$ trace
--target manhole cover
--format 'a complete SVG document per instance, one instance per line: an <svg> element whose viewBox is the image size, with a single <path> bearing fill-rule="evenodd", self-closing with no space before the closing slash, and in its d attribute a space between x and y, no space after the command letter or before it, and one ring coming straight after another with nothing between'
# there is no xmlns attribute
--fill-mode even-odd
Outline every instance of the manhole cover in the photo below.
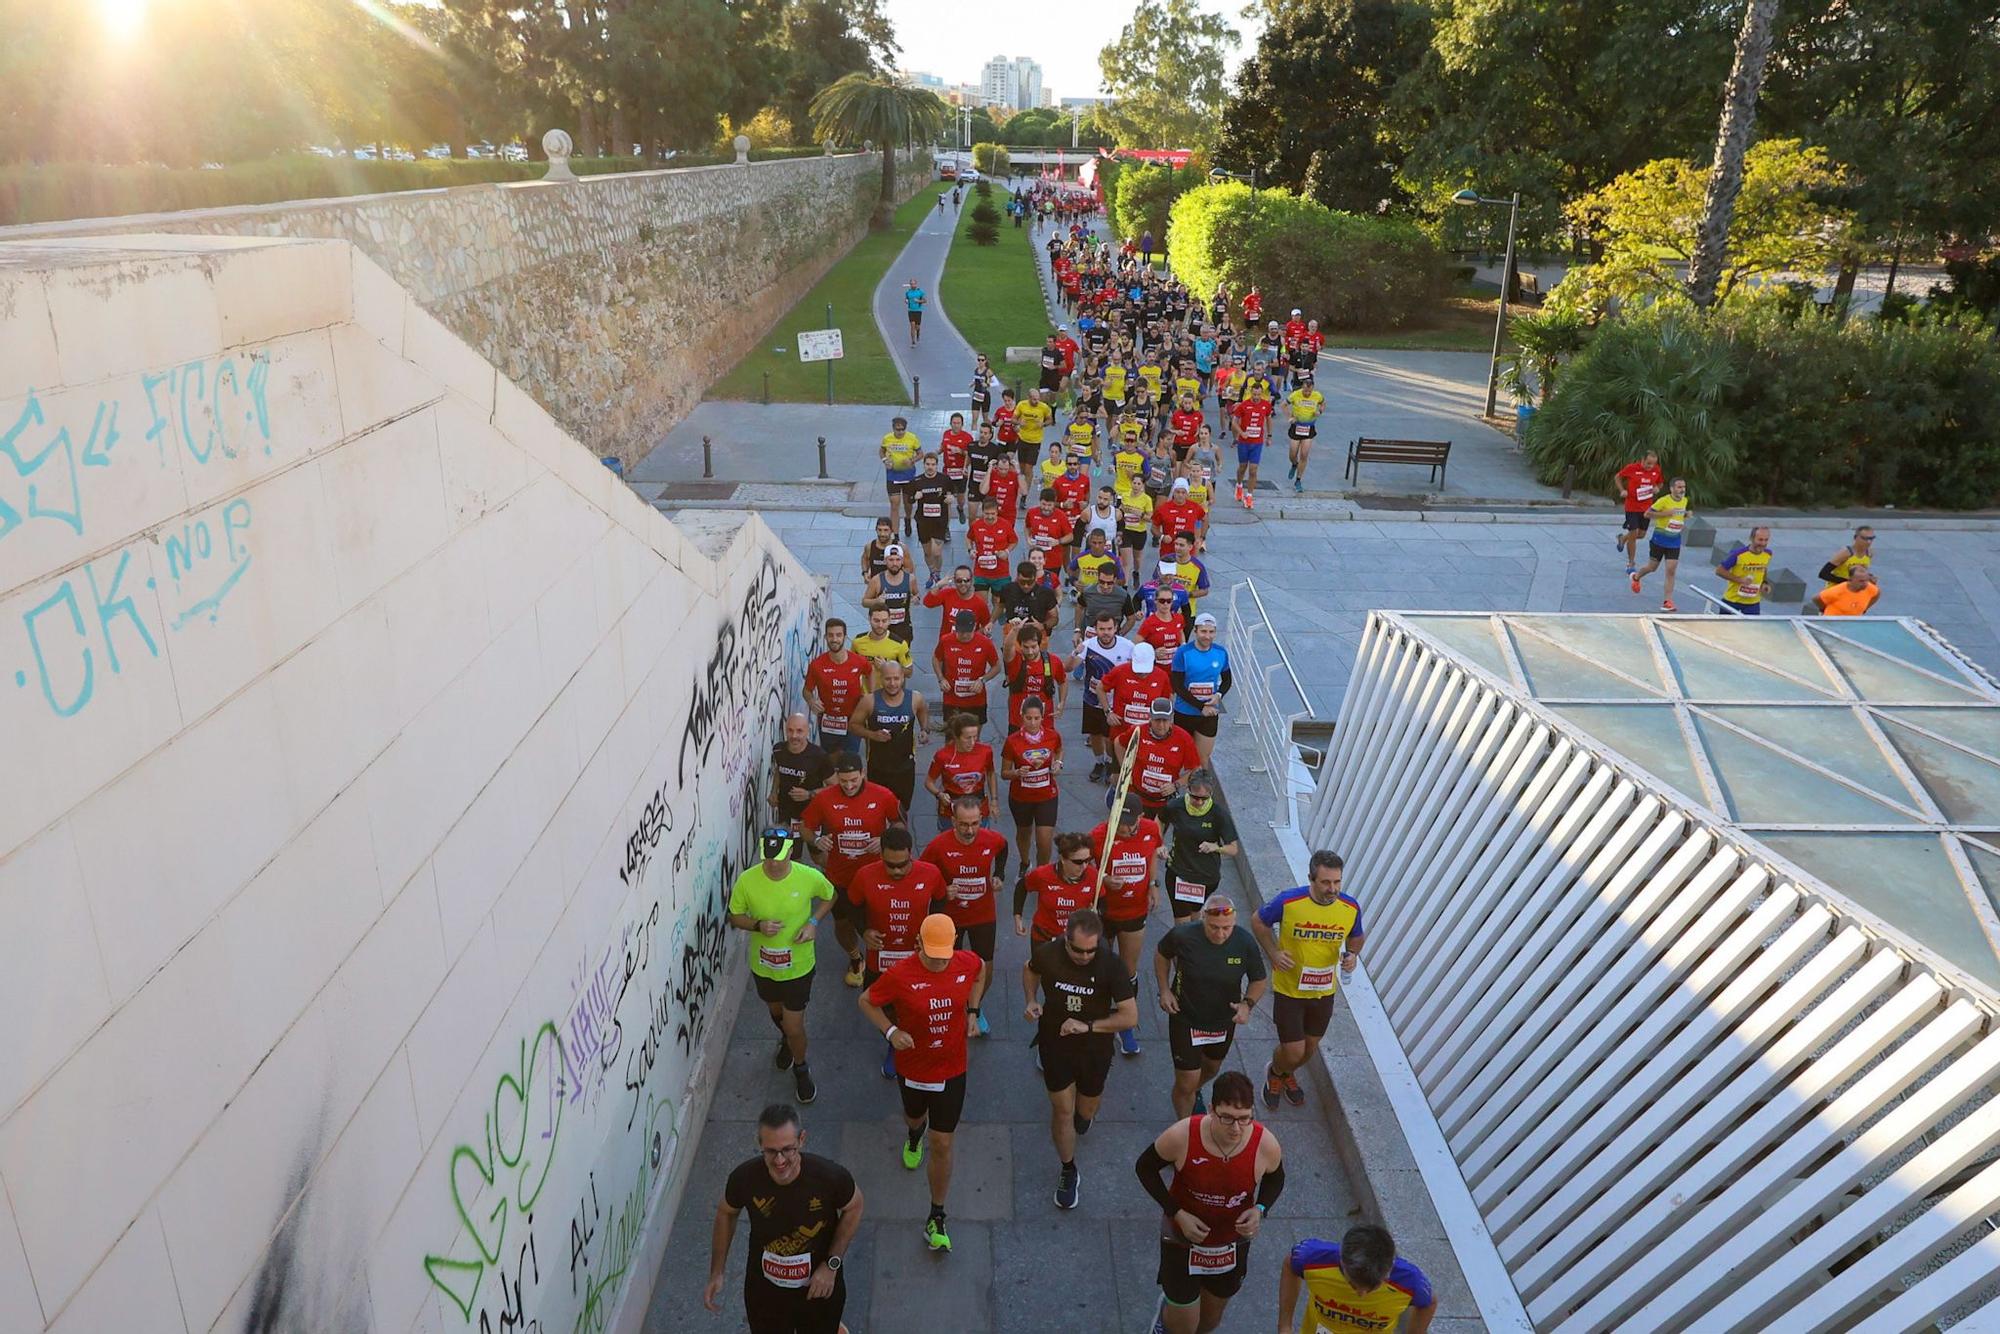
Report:
<svg viewBox="0 0 2000 1334"><path fill-rule="evenodd" d="M660 500L719 500L733 498L739 483L731 481L686 481L669 483L661 493Z"/></svg>

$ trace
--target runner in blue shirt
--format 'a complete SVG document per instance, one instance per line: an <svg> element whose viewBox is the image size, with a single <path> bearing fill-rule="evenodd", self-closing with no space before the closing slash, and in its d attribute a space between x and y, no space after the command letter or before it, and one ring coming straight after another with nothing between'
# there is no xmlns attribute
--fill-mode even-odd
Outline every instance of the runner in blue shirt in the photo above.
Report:
<svg viewBox="0 0 2000 1334"><path fill-rule="evenodd" d="M1217 735L1221 701L1234 684L1226 649L1216 641L1217 621L1211 613L1202 613L1195 618L1192 642L1180 646L1172 656L1170 677L1173 686L1175 722L1193 735L1204 766L1208 763Z"/></svg>
<svg viewBox="0 0 2000 1334"><path fill-rule="evenodd" d="M917 345L920 339L923 314L927 296L923 288L914 280L910 280L906 285L905 295L909 326L911 346Z"/></svg>

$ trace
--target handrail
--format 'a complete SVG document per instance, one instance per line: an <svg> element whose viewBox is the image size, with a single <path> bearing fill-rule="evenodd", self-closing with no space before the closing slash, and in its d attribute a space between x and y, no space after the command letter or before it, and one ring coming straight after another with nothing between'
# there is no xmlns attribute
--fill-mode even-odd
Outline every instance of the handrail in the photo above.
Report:
<svg viewBox="0 0 2000 1334"><path fill-rule="evenodd" d="M1253 580L1246 578L1241 582L1249 591L1257 606L1259 615L1269 630L1271 641L1307 715L1317 717L1317 710L1294 670L1281 638L1277 634Z"/></svg>

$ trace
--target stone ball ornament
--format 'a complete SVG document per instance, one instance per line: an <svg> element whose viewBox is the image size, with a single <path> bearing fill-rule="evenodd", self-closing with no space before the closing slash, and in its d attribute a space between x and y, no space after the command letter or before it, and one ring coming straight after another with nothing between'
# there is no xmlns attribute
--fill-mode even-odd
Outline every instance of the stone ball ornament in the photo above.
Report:
<svg viewBox="0 0 2000 1334"><path fill-rule="evenodd" d="M747 135L740 134L734 137L733 143L737 164L748 164L751 141Z"/></svg>
<svg viewBox="0 0 2000 1334"><path fill-rule="evenodd" d="M549 164L545 179L556 181L574 181L576 177L568 163L574 151L574 143L569 133L560 128L551 128L542 135L541 143Z"/></svg>

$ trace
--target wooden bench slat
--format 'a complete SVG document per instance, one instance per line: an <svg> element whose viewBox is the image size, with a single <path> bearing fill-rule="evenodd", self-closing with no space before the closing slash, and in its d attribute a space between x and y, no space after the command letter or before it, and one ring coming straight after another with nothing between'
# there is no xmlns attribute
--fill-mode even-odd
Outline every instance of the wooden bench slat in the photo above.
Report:
<svg viewBox="0 0 2000 1334"><path fill-rule="evenodd" d="M1451 446L1451 441L1408 440L1362 437L1350 442L1346 472L1351 479L1358 482L1358 467L1363 462L1380 462L1401 463L1431 467L1433 483L1441 488Z"/></svg>

